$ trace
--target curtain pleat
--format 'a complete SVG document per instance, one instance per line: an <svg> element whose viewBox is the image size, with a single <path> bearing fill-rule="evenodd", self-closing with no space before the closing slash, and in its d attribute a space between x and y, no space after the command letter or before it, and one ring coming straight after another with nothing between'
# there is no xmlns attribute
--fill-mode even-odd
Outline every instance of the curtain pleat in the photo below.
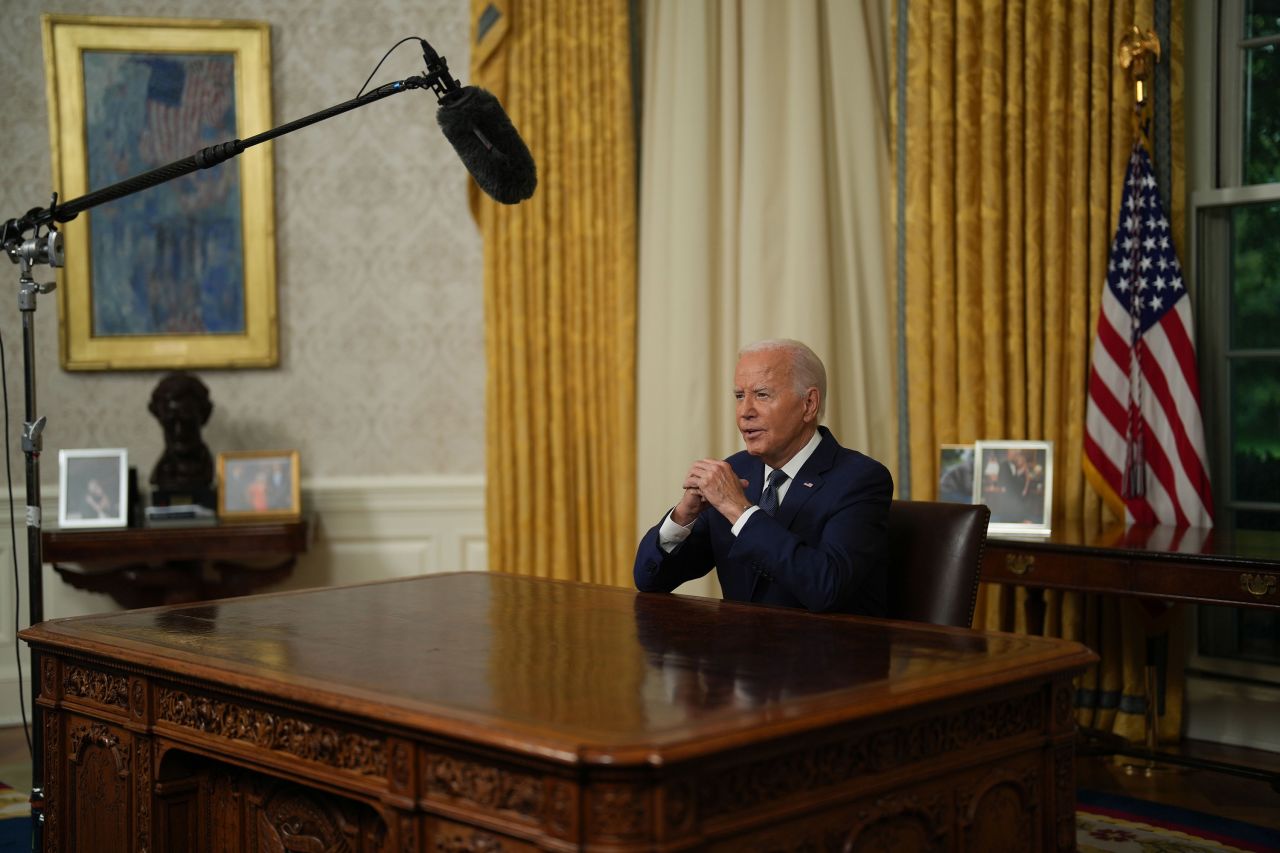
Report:
<svg viewBox="0 0 1280 853"><path fill-rule="evenodd" d="M486 389L487 520L490 569L538 576L629 585L634 507L635 233L635 156L629 6L626 0L570 1L474 0L472 79L499 97L538 163L539 184L533 198L514 206L498 205L472 189L473 207L484 238L485 335L488 378Z"/></svg>
<svg viewBox="0 0 1280 853"><path fill-rule="evenodd" d="M1055 442L1054 522L1096 531L1110 518L1082 475L1085 400L1092 338L1132 135L1130 82L1114 60L1117 41L1129 25L1152 28L1156 0L1071 0L1043 4L1026 0L958 0L909 3L906 9L907 40L904 181L905 305L911 494L921 499L936 496L940 444L990 439L1046 439ZM1174 650L1180 642L1178 611L1067 593L1042 593L994 585L983 589L975 625L997 630L1026 630L1028 597L1043 598L1045 633L1084 641L1104 657L1080 681L1080 721L1134 737L1141 736L1146 693L1143 672L1154 637ZM1181 659L1170 654L1163 690L1162 735L1176 737L1181 721ZM1172 217L1181 225L1182 154L1180 98L1173 98ZM1181 7L1170 2L1172 44L1164 45L1175 95L1181 91Z"/></svg>

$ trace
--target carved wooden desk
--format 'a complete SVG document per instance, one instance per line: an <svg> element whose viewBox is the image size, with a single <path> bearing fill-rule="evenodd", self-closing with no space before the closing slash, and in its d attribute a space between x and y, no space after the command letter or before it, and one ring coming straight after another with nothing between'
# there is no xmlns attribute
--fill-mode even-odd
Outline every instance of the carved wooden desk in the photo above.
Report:
<svg viewBox="0 0 1280 853"><path fill-rule="evenodd" d="M49 850L112 853L128 851L448 851L772 849L1039 851L1075 849L1072 676L1096 658L1082 646L1064 641L841 617L487 573L471 572L45 622L20 634L40 652Z"/></svg>
<svg viewBox="0 0 1280 853"><path fill-rule="evenodd" d="M287 578L298 555L308 550L308 524L305 518L296 521L226 524L204 527L160 527L150 528L47 530L42 531L43 558L74 588L107 593L121 606L128 608L197 601L247 594Z"/></svg>
<svg viewBox="0 0 1280 853"><path fill-rule="evenodd" d="M1170 527L1129 527L1119 524L1091 533L1082 530L1079 525L1064 525L1042 541L989 538L983 556L982 581L1087 592L1114 593L1206 604L1280 608L1280 535L1274 532Z"/></svg>

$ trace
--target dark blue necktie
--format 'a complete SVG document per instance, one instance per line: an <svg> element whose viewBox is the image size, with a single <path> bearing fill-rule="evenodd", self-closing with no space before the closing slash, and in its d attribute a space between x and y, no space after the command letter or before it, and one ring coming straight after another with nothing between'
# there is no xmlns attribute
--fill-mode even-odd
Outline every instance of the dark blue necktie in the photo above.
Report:
<svg viewBox="0 0 1280 853"><path fill-rule="evenodd" d="M758 505L761 510L770 515L774 514L777 508L779 500L777 491L789 476L781 469L776 469L769 477L761 495Z"/></svg>

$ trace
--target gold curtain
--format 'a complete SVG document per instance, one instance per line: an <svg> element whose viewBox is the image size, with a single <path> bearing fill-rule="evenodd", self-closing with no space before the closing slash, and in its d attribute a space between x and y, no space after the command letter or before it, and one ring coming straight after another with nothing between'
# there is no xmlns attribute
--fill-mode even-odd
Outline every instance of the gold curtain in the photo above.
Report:
<svg viewBox="0 0 1280 853"><path fill-rule="evenodd" d="M473 191L473 207L483 235L487 374L486 405L487 521L489 565L494 570L603 583L629 584L634 535L635 185L635 156L629 6L627 0L538 0L472 0L472 82L493 92L501 101L538 163L538 187L531 200L504 207Z"/></svg>
<svg viewBox="0 0 1280 853"><path fill-rule="evenodd" d="M1084 412L1091 345L1128 156L1133 143L1131 83L1115 61L1116 43L1130 25L1154 29L1156 0L952 0L943 3L914 0L907 5L905 152L896 152L905 174L905 323L912 496L936 496L940 444L989 439L1046 439L1055 442L1054 523L1096 530L1111 517L1082 475ZM1105 659L1081 681L1081 722L1133 737L1141 737L1146 643L1178 620L1166 610L1155 614L1133 602L1047 592L1045 632L1085 641ZM1169 3L1172 43L1163 46L1172 77L1171 205L1176 235L1183 233L1181 113L1181 3ZM985 588L975 622L978 627L1023 631L1026 589ZM1181 660L1176 637L1170 650L1162 733L1176 738L1181 722Z"/></svg>

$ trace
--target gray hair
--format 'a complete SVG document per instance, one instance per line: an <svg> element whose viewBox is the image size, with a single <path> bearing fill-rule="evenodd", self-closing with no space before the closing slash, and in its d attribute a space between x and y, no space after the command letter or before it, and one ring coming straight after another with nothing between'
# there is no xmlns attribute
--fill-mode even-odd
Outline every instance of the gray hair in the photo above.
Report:
<svg viewBox="0 0 1280 853"><path fill-rule="evenodd" d="M739 350L738 359L748 354L772 351L784 351L789 357L792 379L796 393L803 397L809 388L816 388L819 394L818 421L822 420L825 410L827 398L827 384L825 368L821 360L812 349L802 342L791 339L767 339L748 344Z"/></svg>

